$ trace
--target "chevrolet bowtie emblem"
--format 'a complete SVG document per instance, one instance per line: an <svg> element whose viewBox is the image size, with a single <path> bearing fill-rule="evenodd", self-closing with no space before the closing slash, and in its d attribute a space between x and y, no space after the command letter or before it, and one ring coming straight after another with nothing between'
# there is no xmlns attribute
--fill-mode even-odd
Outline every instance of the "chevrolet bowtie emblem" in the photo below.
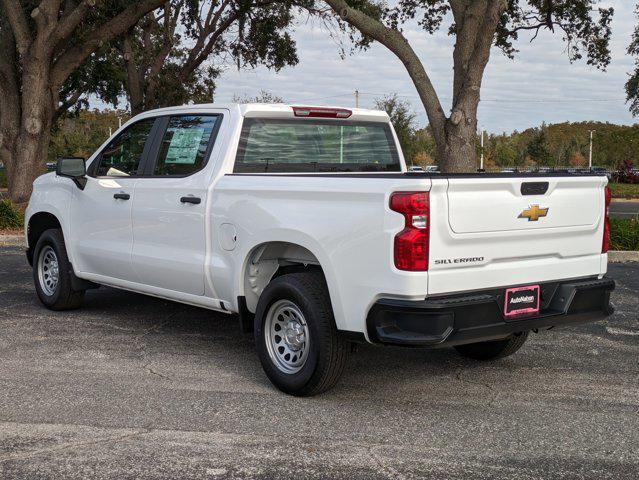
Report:
<svg viewBox="0 0 639 480"><path fill-rule="evenodd" d="M520 214L518 218L526 218L530 221L537 221L541 217L545 217L550 209L548 208L540 208L539 205L531 205L530 208L523 210Z"/></svg>

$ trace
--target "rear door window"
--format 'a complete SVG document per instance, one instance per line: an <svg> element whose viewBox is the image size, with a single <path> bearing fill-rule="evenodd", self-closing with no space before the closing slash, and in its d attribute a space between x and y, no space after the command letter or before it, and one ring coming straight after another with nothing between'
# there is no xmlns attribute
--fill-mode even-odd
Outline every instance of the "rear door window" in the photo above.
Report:
<svg viewBox="0 0 639 480"><path fill-rule="evenodd" d="M378 122L316 120L257 119L249 118L244 121L234 172L354 172L401 171L399 157L389 124Z"/></svg>
<svg viewBox="0 0 639 480"><path fill-rule="evenodd" d="M219 123L221 119L221 115L185 115L183 116L173 116L169 118L167 127L160 143L158 156L153 171L153 176L186 176L202 169L206 162L207 157Z"/></svg>

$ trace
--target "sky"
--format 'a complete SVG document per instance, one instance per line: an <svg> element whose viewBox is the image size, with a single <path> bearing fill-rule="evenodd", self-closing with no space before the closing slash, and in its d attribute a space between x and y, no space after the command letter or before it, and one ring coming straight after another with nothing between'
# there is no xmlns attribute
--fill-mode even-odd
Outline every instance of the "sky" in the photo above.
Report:
<svg viewBox="0 0 639 480"><path fill-rule="evenodd" d="M612 61L605 73L586 65L585 61L569 62L561 35L543 31L532 44L524 35L515 46L520 50L513 62L494 47L484 76L479 111L479 126L492 133L509 132L539 125L543 122L554 123L592 120L623 124L639 123L639 119L633 119L625 103L624 87L628 74L634 67L634 60L625 53L636 21L634 14L634 0L612 0L602 2L600 6L614 6L613 35L611 42ZM371 109L375 99L394 92L409 102L416 114L418 127L426 125L426 115L412 83L400 61L382 45L374 44L370 49L341 59L336 42L320 24L301 21L295 31L299 60L299 65L274 72L262 67L238 71L233 67L226 68L217 83L215 102L230 102L235 95L256 96L262 89L278 95L290 104L355 106L355 89L360 90L360 106ZM452 51L453 39L446 34L446 27L433 36L410 24L404 32L411 45L420 57L435 86L446 112L450 109L452 85Z"/></svg>

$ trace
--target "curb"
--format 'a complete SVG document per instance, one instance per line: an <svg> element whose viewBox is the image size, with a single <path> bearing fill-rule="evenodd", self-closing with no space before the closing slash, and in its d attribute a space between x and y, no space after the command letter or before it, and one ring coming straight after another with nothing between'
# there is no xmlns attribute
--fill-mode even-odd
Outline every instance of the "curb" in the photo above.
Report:
<svg viewBox="0 0 639 480"><path fill-rule="evenodd" d="M608 251L608 259L609 263L618 263L639 262L639 251Z"/></svg>
<svg viewBox="0 0 639 480"><path fill-rule="evenodd" d="M639 203L639 198L628 198L614 197L610 199L612 203Z"/></svg>
<svg viewBox="0 0 639 480"><path fill-rule="evenodd" d="M26 247L25 239L23 235L12 235L0 234L0 246L17 246Z"/></svg>

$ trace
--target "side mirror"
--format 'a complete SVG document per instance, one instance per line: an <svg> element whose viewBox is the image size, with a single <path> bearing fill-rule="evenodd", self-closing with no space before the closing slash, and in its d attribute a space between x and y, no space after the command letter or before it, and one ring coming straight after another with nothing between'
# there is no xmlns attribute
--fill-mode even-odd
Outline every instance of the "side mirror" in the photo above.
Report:
<svg viewBox="0 0 639 480"><path fill-rule="evenodd" d="M72 179L78 188L82 190L85 188L87 182L86 173L86 166L84 158L76 157L66 157L64 158L59 158L56 167L56 175Z"/></svg>

